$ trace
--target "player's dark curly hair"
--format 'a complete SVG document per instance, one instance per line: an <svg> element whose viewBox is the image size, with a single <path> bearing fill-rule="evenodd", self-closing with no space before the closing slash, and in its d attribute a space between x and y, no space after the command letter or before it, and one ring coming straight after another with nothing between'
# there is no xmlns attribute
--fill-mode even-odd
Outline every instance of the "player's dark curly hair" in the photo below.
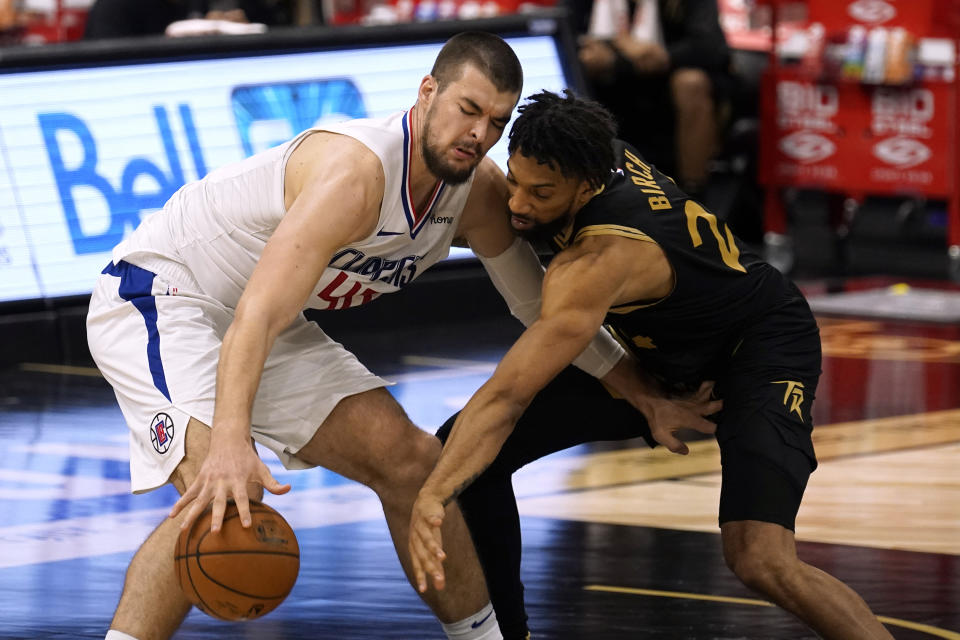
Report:
<svg viewBox="0 0 960 640"><path fill-rule="evenodd" d="M616 124L611 114L596 102L576 97L567 89L563 96L547 91L531 95L518 109L519 114L513 123L509 136L508 150L511 155L517 151L561 172L565 177L585 180L595 189L604 184L616 162L612 143L616 133Z"/></svg>

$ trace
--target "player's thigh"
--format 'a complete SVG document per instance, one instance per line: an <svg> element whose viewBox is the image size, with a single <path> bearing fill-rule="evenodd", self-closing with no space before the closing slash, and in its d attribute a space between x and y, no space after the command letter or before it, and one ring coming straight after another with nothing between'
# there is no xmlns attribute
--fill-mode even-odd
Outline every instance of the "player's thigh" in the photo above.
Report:
<svg viewBox="0 0 960 640"><path fill-rule="evenodd" d="M746 378L748 383L723 396L725 405L717 432L721 453L722 479L720 506L720 524L733 521L753 520L777 524L792 531L798 509L810 475L815 470L817 463L812 441L812 418L810 410L817 379L773 375Z"/></svg>
<svg viewBox="0 0 960 640"><path fill-rule="evenodd" d="M297 457L310 464L321 466L376 489L394 484L415 484L422 481L433 467L440 453L440 443L435 437L421 430L411 422L398 402L382 387L358 393L341 399L308 443L296 453Z"/></svg>
<svg viewBox="0 0 960 640"><path fill-rule="evenodd" d="M791 285L777 310L746 333L728 367L718 378L716 391L725 402L716 435L720 446L723 469L720 511L720 522L751 520L775 523L793 531L796 514L810 475L817 465L812 439L813 422L812 409L821 370L821 351L817 325L799 291Z"/></svg>
<svg viewBox="0 0 960 640"><path fill-rule="evenodd" d="M339 472L350 468L341 463L335 470L332 464L361 458L364 451L374 451L378 444L396 433L405 434L414 428L398 404L383 388L389 383L372 373L351 353L324 333L318 325L300 318L278 337L264 367L252 414L252 432L255 440L273 451L287 468L296 469L321 465ZM347 476L358 480L354 471Z"/></svg>
<svg viewBox="0 0 960 640"><path fill-rule="evenodd" d="M186 427L184 450L184 455L170 477L170 481L181 495L193 484L209 451L211 430L209 426L194 418L190 418Z"/></svg>

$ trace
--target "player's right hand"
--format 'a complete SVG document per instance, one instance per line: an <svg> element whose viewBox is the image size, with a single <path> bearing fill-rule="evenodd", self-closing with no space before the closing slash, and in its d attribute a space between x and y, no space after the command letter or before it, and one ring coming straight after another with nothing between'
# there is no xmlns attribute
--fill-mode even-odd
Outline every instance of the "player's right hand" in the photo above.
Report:
<svg viewBox="0 0 960 640"><path fill-rule="evenodd" d="M236 503L242 526L249 527L251 523L249 503L248 483L259 485L274 494L283 494L290 490L290 484L281 485L273 476L246 439L222 435L218 438L217 430L212 430L210 448L197 476L173 507L169 515L173 518L190 505L185 517L180 525L180 529L189 529L204 510L212 503L211 532L220 531L228 498L232 498Z"/></svg>
<svg viewBox="0 0 960 640"><path fill-rule="evenodd" d="M413 505L409 527L408 544L416 588L419 593L425 593L428 587L428 575L430 576L436 589L441 591L445 586L445 576L442 562L446 557L442 547L442 538L441 527L445 513L443 502L436 497L421 491Z"/></svg>

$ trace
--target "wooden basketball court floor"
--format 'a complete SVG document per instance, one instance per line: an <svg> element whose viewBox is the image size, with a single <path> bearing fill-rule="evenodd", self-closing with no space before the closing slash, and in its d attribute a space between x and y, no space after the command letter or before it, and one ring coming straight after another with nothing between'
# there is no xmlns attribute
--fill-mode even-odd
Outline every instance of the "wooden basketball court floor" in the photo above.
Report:
<svg viewBox="0 0 960 640"><path fill-rule="evenodd" d="M826 361L815 409L815 442L821 465L812 477L796 526L800 557L844 580L866 598L897 639L960 638L960 326L820 317ZM713 439L695 441L687 458L647 449L632 441L583 446L531 464L516 477L524 530L524 574L534 639L813 639L814 634L743 587L723 564L716 521L720 459ZM110 389L94 369L26 363L0 371L0 639L103 638L119 593L126 565L142 538L164 517L176 494L170 487L140 497L128 494L126 430ZM377 501L368 490L323 470L288 472L268 457L277 479L294 484L290 495L268 499L295 526L302 549L302 574L285 604L261 620L238 624L221 623L193 611L176 637L274 639L443 638L439 627L402 577ZM483 323L351 340L340 336L375 371L398 382L391 390L418 424L431 431L460 406L491 372L516 330L505 320L494 325Z"/></svg>

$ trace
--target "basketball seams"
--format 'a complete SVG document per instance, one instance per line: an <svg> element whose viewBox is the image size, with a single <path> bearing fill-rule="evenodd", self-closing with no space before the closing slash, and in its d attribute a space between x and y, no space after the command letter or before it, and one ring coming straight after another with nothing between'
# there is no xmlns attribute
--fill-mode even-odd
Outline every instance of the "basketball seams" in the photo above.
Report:
<svg viewBox="0 0 960 640"><path fill-rule="evenodd" d="M220 618L210 607L200 594L196 582L193 581L193 572L190 571L190 561L185 554L183 563L184 569L187 573L187 579L190 584L190 588L197 600L194 603L200 610L217 618ZM185 551L190 551L190 541L193 540L193 533L200 521L195 520L183 544ZM198 570L200 563L200 559L196 560ZM180 547L180 542L178 538L176 546ZM188 596L186 600L194 600ZM178 561L177 566L179 570L180 563ZM200 545L199 539L196 546ZM181 579L181 585L184 583Z"/></svg>
<svg viewBox="0 0 960 640"><path fill-rule="evenodd" d="M188 553L175 556L175 560L190 558L195 558L203 556L212 556L238 554L269 555L273 555L288 556L294 558L300 558L299 554L293 552L279 551L268 551L252 549L246 550L233 550L211 551Z"/></svg>
<svg viewBox="0 0 960 640"><path fill-rule="evenodd" d="M203 564L200 560L200 554L195 554L191 557L196 557L196 565L201 574L211 583L216 585L229 592L246 597L256 599L273 600L285 598L292 589L292 584L290 589L283 593L278 595L264 595L247 593L225 584L210 574L204 569ZM226 555L237 554L268 555L285 555L300 558L288 553L279 554L270 552L250 551L239 551L235 552L225 551L223 552L206 552L201 555L206 556Z"/></svg>
<svg viewBox="0 0 960 640"><path fill-rule="evenodd" d="M193 593L196 597L198 601L197 605L202 611L206 612L215 617L220 618L206 602L198 589L193 577L189 559L184 562L187 574L187 577ZM192 525L184 545L189 552L190 548L190 543L193 539L193 533L199 522L197 519ZM199 549L199 544L202 539L202 535L197 541L195 546ZM197 569L202 571L199 564L199 558L196 558Z"/></svg>
<svg viewBox="0 0 960 640"><path fill-rule="evenodd" d="M286 540L289 550L275 551L256 547L257 541L241 540L255 545L248 549L229 549L237 543L235 530L232 536L210 543L216 550L203 550L204 540L212 533L209 529L209 517L202 517L195 521L189 532L182 533L175 549L174 559L180 584L190 590L189 599L204 612L216 618L229 621L256 618L276 608L292 591L299 568L299 545L294 531L282 516L267 504L251 504L250 515L276 519L279 530ZM252 594L227 583L239 574L230 574L232 564L222 565L224 557L243 555L278 558L273 566L282 575L293 574L289 587L281 593L266 595ZM233 614L250 604L230 600L233 596L250 600L262 609L249 617L239 618ZM240 519L235 505L231 503L224 517L221 535L227 534L228 522ZM203 556L221 559L220 567L204 567ZM224 615L217 607L210 606L213 601L225 606L228 615ZM245 588L257 585L248 579L242 581ZM289 558L286 563L281 558Z"/></svg>
<svg viewBox="0 0 960 640"><path fill-rule="evenodd" d="M198 561L198 567L202 575L212 584L216 585L224 590L233 594L253 599L268 600L276 600L285 598L289 593L292 588L284 593L276 595L264 595L247 593L231 587L224 584L212 577L205 571Z"/></svg>

